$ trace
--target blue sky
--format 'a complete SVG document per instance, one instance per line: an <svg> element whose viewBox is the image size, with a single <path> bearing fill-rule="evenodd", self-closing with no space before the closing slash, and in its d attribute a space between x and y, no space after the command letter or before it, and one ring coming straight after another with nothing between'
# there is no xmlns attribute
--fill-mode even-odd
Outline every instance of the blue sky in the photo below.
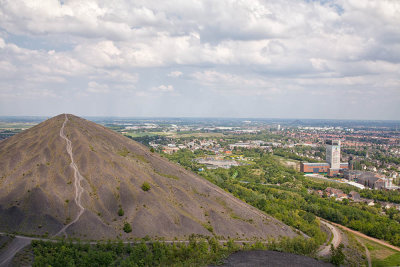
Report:
<svg viewBox="0 0 400 267"><path fill-rule="evenodd" d="M351 119L400 119L400 1L370 0L305 1L295 0L269 1L219 0L145 1L135 0L98 1L14 0L0 0L0 115L39 115L50 116L65 112L88 116L237 117Z"/></svg>

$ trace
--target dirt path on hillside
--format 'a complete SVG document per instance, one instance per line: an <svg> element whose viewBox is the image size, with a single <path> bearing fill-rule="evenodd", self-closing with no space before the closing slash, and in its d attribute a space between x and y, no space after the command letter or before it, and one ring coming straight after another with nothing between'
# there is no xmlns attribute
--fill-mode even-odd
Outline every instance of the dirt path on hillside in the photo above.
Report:
<svg viewBox="0 0 400 267"><path fill-rule="evenodd" d="M75 199L74 199L76 204L79 208L79 210L78 214L75 219L66 225L57 233L53 236L56 236L62 233L64 233L66 237L67 235L66 230L73 224L77 222L85 210L81 202L81 196L84 190L82 186L81 187L81 182L83 178L79 171L77 166L74 161L72 150L72 142L65 136L64 132L64 128L67 122L68 122L68 117L66 113L65 116L65 120L60 130L60 137L64 139L66 142L66 148L67 152L70 156L71 162L70 166L73 168L74 172L74 176L75 182L74 180L75 194Z"/></svg>
<svg viewBox="0 0 400 267"><path fill-rule="evenodd" d="M358 242L363 246L365 250L368 263L368 267L372 267L372 265L370 253L368 249L364 243L357 237L355 237Z"/></svg>
<svg viewBox="0 0 400 267"><path fill-rule="evenodd" d="M320 220L320 222L329 228L332 233L333 237L331 242L330 242L326 245L321 246L321 247L318 253L318 256L325 257L329 256L330 254L331 243L336 248L339 246L342 241L342 235L338 229L332 224L322 220Z"/></svg>
<svg viewBox="0 0 400 267"><path fill-rule="evenodd" d="M343 229L356 235L372 241L377 243L395 250L400 252L400 248L392 245L384 241L368 236L362 233L351 229L336 223L330 222L332 224Z"/></svg>

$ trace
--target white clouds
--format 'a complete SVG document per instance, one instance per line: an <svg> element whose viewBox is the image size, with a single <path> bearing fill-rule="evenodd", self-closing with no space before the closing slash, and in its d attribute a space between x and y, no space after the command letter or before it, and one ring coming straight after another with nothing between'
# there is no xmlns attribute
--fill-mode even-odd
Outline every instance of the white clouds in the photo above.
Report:
<svg viewBox="0 0 400 267"><path fill-rule="evenodd" d="M88 86L87 91L91 93L107 93L109 92L109 88L108 85L104 84L100 84L94 81L90 81L88 84Z"/></svg>
<svg viewBox="0 0 400 267"><path fill-rule="evenodd" d="M221 92L227 97L234 95L273 95L278 98L291 91L315 92L323 87L335 91L347 89L352 92L383 89L391 93L394 100L398 95L400 68L400 2L388 0L360 1L356 0L308 1L286 0L279 1L265 0L248 1L240 0L175 0L171 1L143 0L134 1L122 0L113 1L97 0L65 0L62 5L59 0L23 1L0 0L0 88L17 88L21 92L26 88L42 88L49 91L76 89L95 94L120 96L124 93L170 95L177 94L175 88L188 87L187 94L200 86L204 92L211 94ZM184 95L186 101L198 101L194 95Z"/></svg>
<svg viewBox="0 0 400 267"><path fill-rule="evenodd" d="M172 92L174 91L174 87L171 85L159 85L161 86L151 88L151 91L160 92L164 92L162 93L168 92Z"/></svg>
<svg viewBox="0 0 400 267"><path fill-rule="evenodd" d="M174 71L170 72L167 76L170 77L172 77L176 78L181 76L182 74L183 76L183 73L179 71Z"/></svg>

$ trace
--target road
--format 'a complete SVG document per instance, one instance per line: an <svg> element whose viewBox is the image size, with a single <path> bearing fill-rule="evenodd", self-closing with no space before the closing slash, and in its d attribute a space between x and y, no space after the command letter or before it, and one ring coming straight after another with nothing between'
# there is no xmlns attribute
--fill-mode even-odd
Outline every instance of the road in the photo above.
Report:
<svg viewBox="0 0 400 267"><path fill-rule="evenodd" d="M67 152L70 156L71 162L70 166L73 168L74 172L74 176L75 198L75 202L79 209L78 215L77 215L75 219L66 225L57 233L53 236L57 236L63 233L67 236L66 230L73 224L77 222L85 210L85 209L82 204L81 200L81 196L84 190L82 186L81 185L81 181L83 180L83 176L81 175L75 162L74 161L72 149L72 142L65 136L64 132L64 128L67 122L68 122L68 117L66 113L65 115L65 120L60 130L60 137L62 137L66 142L66 148Z"/></svg>
<svg viewBox="0 0 400 267"><path fill-rule="evenodd" d="M325 257L329 256L330 254L331 243L336 249L342 241L342 236L339 230L339 229L329 222L325 221L324 221L320 219L321 224L323 224L329 228L333 236L331 242L326 245L321 246L321 247L318 253L318 256Z"/></svg>
<svg viewBox="0 0 400 267"><path fill-rule="evenodd" d="M31 243L31 238L27 237L21 237L17 238L14 238L11 242L2 253L0 251L0 265L1 267L5 266L9 266L15 254L26 246Z"/></svg>

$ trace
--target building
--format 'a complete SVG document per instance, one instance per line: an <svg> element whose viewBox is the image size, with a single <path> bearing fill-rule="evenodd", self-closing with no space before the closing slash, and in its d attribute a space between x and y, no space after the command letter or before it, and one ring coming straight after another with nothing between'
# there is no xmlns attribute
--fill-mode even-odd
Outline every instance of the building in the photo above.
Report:
<svg viewBox="0 0 400 267"><path fill-rule="evenodd" d="M325 194L329 197L343 198L347 198L347 196L342 190L334 188L328 187L325 190Z"/></svg>
<svg viewBox="0 0 400 267"><path fill-rule="evenodd" d="M391 181L383 176L376 173L370 172L361 171L353 170L345 170L343 173L344 178L349 180L350 181L354 181L365 186L366 187L373 189L380 189L389 188L391 185Z"/></svg>
<svg viewBox="0 0 400 267"><path fill-rule="evenodd" d="M341 165L340 167L340 140L329 140L327 141L326 142L326 162L329 164L331 169L340 169Z"/></svg>
<svg viewBox="0 0 400 267"><path fill-rule="evenodd" d="M300 171L304 173L324 173L330 176L334 176L338 174L344 170L344 169L348 169L349 163L340 163L340 140L327 140L326 143L326 163L309 163L301 162L300 167Z"/></svg>
<svg viewBox="0 0 400 267"><path fill-rule="evenodd" d="M329 165L328 163L309 163L301 162L300 165L300 171L304 173L328 173Z"/></svg>

